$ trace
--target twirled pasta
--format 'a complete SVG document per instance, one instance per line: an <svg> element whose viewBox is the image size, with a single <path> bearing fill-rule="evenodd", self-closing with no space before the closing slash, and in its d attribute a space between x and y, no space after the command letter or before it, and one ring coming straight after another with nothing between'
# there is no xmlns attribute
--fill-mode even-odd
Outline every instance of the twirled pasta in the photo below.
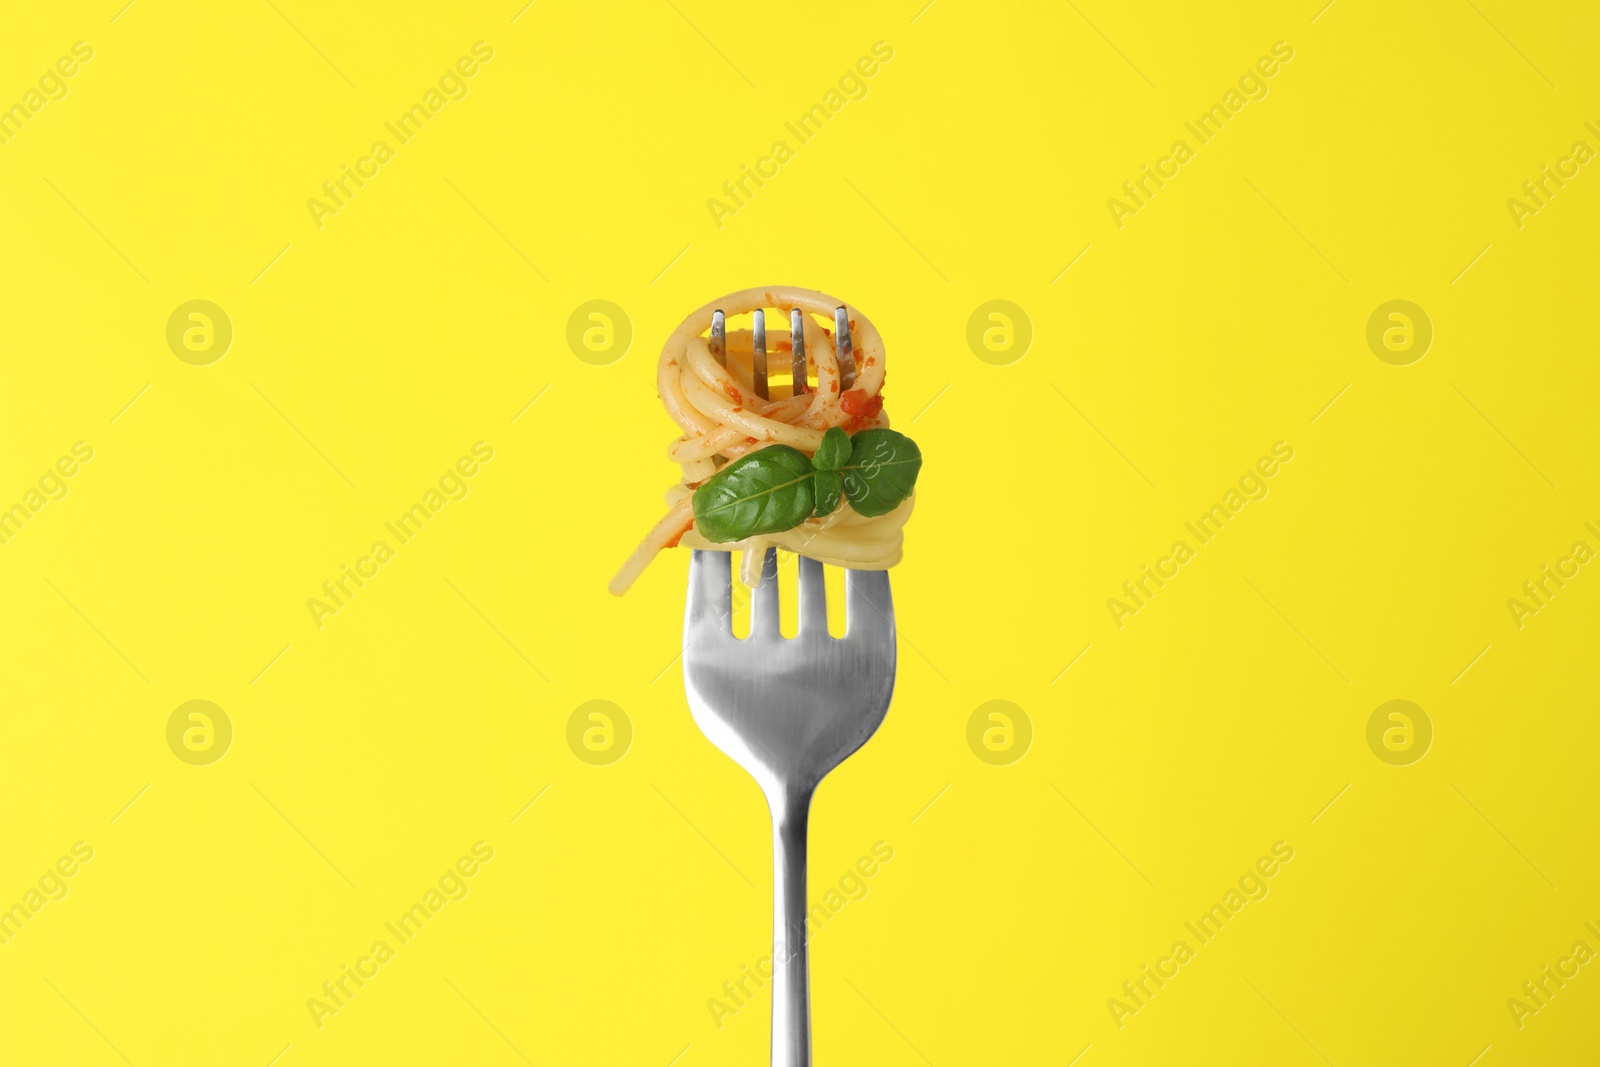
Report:
<svg viewBox="0 0 1600 1067"><path fill-rule="evenodd" d="M850 431L889 425L880 396L885 374L883 341L870 321L852 307L848 309L856 366L852 389L843 390L837 340L811 316L830 318L843 302L813 290L789 287L751 288L714 300L690 314L666 340L656 371L659 397L684 434L669 446L669 456L682 467L683 480L666 494L670 509L645 537L610 583L610 592L622 595L662 549L679 545L744 553L741 575L747 584L756 585L766 547L773 545L822 562L860 570L884 570L901 560L902 530L913 508L914 496L883 516L861 517L846 502L825 518L813 518L790 530L730 543L708 542L694 527L693 490L728 461L770 444L783 444L814 454L826 430L839 425ZM725 367L713 357L707 338L715 309L731 317L761 309L801 310L810 391L763 401L752 387L753 340L750 331L728 331ZM785 356L777 363L787 367L791 345L785 330L769 351Z"/></svg>

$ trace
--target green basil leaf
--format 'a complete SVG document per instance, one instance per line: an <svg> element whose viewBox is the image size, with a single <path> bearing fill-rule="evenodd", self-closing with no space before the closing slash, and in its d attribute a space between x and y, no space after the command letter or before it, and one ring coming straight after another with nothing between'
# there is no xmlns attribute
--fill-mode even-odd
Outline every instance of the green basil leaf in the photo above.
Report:
<svg viewBox="0 0 1600 1067"><path fill-rule="evenodd" d="M803 452L785 445L771 445L736 459L722 468L696 489L692 500L696 526L704 537L713 542L731 542L762 534L782 532L794 528L811 515L814 505L811 461Z"/></svg>
<svg viewBox="0 0 1600 1067"><path fill-rule="evenodd" d="M827 430L821 443L812 458L812 464L818 471L836 471L848 461L852 450L851 438L847 432L840 427L832 427Z"/></svg>
<svg viewBox="0 0 1600 1067"><path fill-rule="evenodd" d="M867 517L886 515L911 495L922 463L921 452L911 439L891 429L873 428L860 431L853 436L849 462L838 471L844 478L845 494L855 512Z"/></svg>
<svg viewBox="0 0 1600 1067"><path fill-rule="evenodd" d="M814 517L825 517L833 513L838 508L843 497L843 477L835 471L819 470L813 476L813 484L815 500L815 507L813 513Z"/></svg>

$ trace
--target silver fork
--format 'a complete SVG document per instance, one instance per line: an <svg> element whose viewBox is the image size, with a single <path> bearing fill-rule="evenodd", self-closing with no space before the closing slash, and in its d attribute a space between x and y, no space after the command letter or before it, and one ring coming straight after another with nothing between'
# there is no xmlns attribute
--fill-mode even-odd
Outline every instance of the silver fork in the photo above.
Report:
<svg viewBox="0 0 1600 1067"><path fill-rule="evenodd" d="M768 800L774 835L774 959L771 1062L774 1067L811 1067L811 1046L806 921L806 859L809 806L821 779L875 734L888 708L896 672L895 630L889 580L884 571L846 571L846 634L837 640L828 633L822 563L803 557L799 560L799 631L789 640L780 635L776 549L767 550L760 585L754 590L749 638L737 640L731 631L732 595L730 553L696 550L691 559L683 657L686 693L694 718L706 737L756 779Z"/></svg>
<svg viewBox="0 0 1600 1067"><path fill-rule="evenodd" d="M756 309L753 313L752 339L753 343L752 386L760 399L769 399L768 368L766 341L765 309ZM840 306L835 310L835 332L842 389L849 390L855 382L856 372L847 308ZM807 372L802 311L793 308L790 315L791 329L793 396L807 391ZM720 309L713 312L709 341L710 351L719 364L726 365L726 326L724 312Z"/></svg>

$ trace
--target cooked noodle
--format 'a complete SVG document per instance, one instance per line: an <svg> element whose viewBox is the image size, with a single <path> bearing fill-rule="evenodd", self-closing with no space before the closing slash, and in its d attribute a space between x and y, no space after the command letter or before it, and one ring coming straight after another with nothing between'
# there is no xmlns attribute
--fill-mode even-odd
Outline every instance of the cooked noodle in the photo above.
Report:
<svg viewBox="0 0 1600 1067"><path fill-rule="evenodd" d="M857 514L846 500L828 517L810 519L793 529L734 542L709 542L694 527L692 491L727 461L769 444L786 444L811 455L829 427L842 426L851 431L889 424L878 403L885 372L883 342L871 322L853 308L848 309L857 373L849 394L857 415L845 409L839 356L833 332L814 322L813 315L830 319L843 302L807 288L752 288L720 298L691 313L666 341L658 364L657 385L661 400L684 434L669 447L669 456L683 468L683 480L668 493L669 511L651 530L609 584L611 593L622 595L662 549L676 546L744 552L741 574L747 584L756 585L766 547L774 546L827 563L859 570L881 570L897 564L902 554L902 529L912 510L914 496L887 514L870 518ZM810 392L763 401L752 386L753 340L750 330L727 330L726 367L713 358L707 337L715 309L730 318L759 309L782 309L785 324L791 309L801 309ZM788 368L791 348L787 330L769 332L769 358L776 367Z"/></svg>

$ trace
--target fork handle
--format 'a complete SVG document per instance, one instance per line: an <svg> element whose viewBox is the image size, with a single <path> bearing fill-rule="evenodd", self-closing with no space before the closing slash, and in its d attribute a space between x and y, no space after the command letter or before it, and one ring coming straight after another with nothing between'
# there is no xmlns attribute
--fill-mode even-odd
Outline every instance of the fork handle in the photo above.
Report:
<svg viewBox="0 0 1600 1067"><path fill-rule="evenodd" d="M812 1067L807 938L807 834L811 793L786 793L770 799L774 836L774 968L772 1014L772 1067Z"/></svg>

